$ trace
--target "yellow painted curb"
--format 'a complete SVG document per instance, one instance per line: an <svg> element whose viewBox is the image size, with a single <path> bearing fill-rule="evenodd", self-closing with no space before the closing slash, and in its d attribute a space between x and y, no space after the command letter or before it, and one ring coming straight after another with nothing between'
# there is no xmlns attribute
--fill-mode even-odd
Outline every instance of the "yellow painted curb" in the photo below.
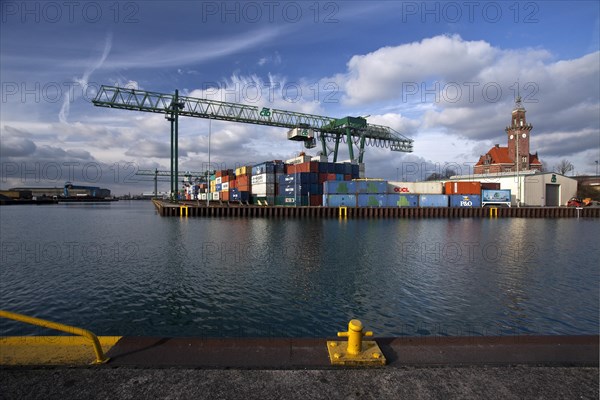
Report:
<svg viewBox="0 0 600 400"><path fill-rule="evenodd" d="M92 343L89 339L78 336L16 336L14 337L0 337L0 365L6 366L27 365L90 365L96 360ZM104 352L108 352L121 338L121 336L100 336L98 338Z"/></svg>

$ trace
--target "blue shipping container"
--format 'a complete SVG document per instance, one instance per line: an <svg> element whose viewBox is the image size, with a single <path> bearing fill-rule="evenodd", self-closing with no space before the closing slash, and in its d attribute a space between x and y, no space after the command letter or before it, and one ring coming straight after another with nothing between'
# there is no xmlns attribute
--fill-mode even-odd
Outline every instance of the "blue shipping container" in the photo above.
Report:
<svg viewBox="0 0 600 400"><path fill-rule="evenodd" d="M289 185L279 185L278 196L285 196L304 195L308 194L310 188L310 184L293 184Z"/></svg>
<svg viewBox="0 0 600 400"><path fill-rule="evenodd" d="M336 181L344 181L344 174L336 174Z"/></svg>
<svg viewBox="0 0 600 400"><path fill-rule="evenodd" d="M387 207L418 207L419 195L387 194Z"/></svg>
<svg viewBox="0 0 600 400"><path fill-rule="evenodd" d="M314 195L323 194L322 187L322 185L317 184L319 183L313 183L315 184L310 184L310 189L309 193L312 195Z"/></svg>
<svg viewBox="0 0 600 400"><path fill-rule="evenodd" d="M471 208L474 207L481 207L481 195L450 195L450 206L453 207Z"/></svg>
<svg viewBox="0 0 600 400"><path fill-rule="evenodd" d="M448 207L449 203L448 195L434 194L420 194L419 197L419 207Z"/></svg>
<svg viewBox="0 0 600 400"><path fill-rule="evenodd" d="M222 184L216 184L216 191L222 191Z"/></svg>
<svg viewBox="0 0 600 400"><path fill-rule="evenodd" d="M358 164L352 164L351 168L351 172L352 178L359 178L360 175L359 166Z"/></svg>
<svg viewBox="0 0 600 400"><path fill-rule="evenodd" d="M357 181L357 193L382 194L387 194L387 181Z"/></svg>
<svg viewBox="0 0 600 400"><path fill-rule="evenodd" d="M240 201L245 202L249 201L250 197L250 192L246 191L240 191L236 188L237 189L232 189L230 192L230 200L235 201Z"/></svg>
<svg viewBox="0 0 600 400"><path fill-rule="evenodd" d="M308 184L310 180L310 174L308 173L297 173L293 174L290 174L284 175L280 177L278 183L281 185L286 185L299 183Z"/></svg>
<svg viewBox="0 0 600 400"><path fill-rule="evenodd" d="M353 194L357 192L356 182L350 181L327 181L323 183L323 194Z"/></svg>
<svg viewBox="0 0 600 400"><path fill-rule="evenodd" d="M323 195L323 206L328 207L338 207L342 206L351 207L356 207L357 199L356 195L352 194L330 194L328 195Z"/></svg>
<svg viewBox="0 0 600 400"><path fill-rule="evenodd" d="M344 164L342 163L335 163L335 173L338 174L344 174Z"/></svg>
<svg viewBox="0 0 600 400"><path fill-rule="evenodd" d="M309 172L309 183L314 184L318 184L319 182L318 177L319 179L319 174L315 172L311 172L310 174Z"/></svg>
<svg viewBox="0 0 600 400"><path fill-rule="evenodd" d="M387 207L387 195L383 194L366 194L362 193L357 195L357 203L358 207Z"/></svg>
<svg viewBox="0 0 600 400"><path fill-rule="evenodd" d="M482 202L511 202L511 190L491 190L484 189L482 192Z"/></svg>
<svg viewBox="0 0 600 400"><path fill-rule="evenodd" d="M343 166L344 166L343 170L343 174L347 175L351 175L352 173L352 164L348 163L344 163Z"/></svg>
<svg viewBox="0 0 600 400"><path fill-rule="evenodd" d="M275 173L275 164L272 162L266 162L264 163L255 165L252 169L252 175L257 175L264 174L266 173L271 174Z"/></svg>

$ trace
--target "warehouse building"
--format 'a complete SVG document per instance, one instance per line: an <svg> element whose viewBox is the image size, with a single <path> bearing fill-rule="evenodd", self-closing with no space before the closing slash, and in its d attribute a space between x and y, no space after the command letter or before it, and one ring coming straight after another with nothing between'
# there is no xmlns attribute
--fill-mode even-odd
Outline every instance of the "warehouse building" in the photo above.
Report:
<svg viewBox="0 0 600 400"><path fill-rule="evenodd" d="M570 198L576 196L578 183L577 180L557 173L549 172L544 173L530 170L517 174L512 172L492 174L480 174L461 176L452 176L449 181L479 181L483 183L492 183L499 184L500 189L507 189L511 190L511 204L514 206L564 206Z"/></svg>

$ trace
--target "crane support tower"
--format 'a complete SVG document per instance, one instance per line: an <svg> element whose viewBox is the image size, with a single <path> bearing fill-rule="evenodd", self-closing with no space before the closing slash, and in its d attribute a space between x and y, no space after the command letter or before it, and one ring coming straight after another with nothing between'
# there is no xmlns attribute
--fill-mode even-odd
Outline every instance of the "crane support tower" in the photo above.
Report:
<svg viewBox="0 0 600 400"><path fill-rule="evenodd" d="M171 124L171 193L176 192L178 169L178 122L179 116L202 118L287 128L289 140L302 141L306 148L314 148L318 140L322 148L322 154L327 157L333 152L333 162L337 162L340 141L347 144L350 158L362 164L365 146L381 147L400 152L412 152L413 140L402 135L391 128L385 126L370 124L362 117L353 117L335 118L255 106L188 97L179 95L178 90L173 94L167 94L142 90L102 85L92 103L96 106L145 112L162 113ZM333 143L333 150L329 151L327 142ZM359 153L355 159L354 150L356 145Z"/></svg>

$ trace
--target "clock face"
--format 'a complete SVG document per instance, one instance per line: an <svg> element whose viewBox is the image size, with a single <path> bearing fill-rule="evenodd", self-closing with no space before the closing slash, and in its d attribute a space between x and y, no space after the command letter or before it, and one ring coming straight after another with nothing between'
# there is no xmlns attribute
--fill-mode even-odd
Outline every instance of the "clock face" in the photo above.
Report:
<svg viewBox="0 0 600 400"><path fill-rule="evenodd" d="M511 141L514 137L514 135L510 135L510 136Z"/></svg>
<svg viewBox="0 0 600 400"><path fill-rule="evenodd" d="M527 136L524 132L522 135L523 138L526 138Z"/></svg>

